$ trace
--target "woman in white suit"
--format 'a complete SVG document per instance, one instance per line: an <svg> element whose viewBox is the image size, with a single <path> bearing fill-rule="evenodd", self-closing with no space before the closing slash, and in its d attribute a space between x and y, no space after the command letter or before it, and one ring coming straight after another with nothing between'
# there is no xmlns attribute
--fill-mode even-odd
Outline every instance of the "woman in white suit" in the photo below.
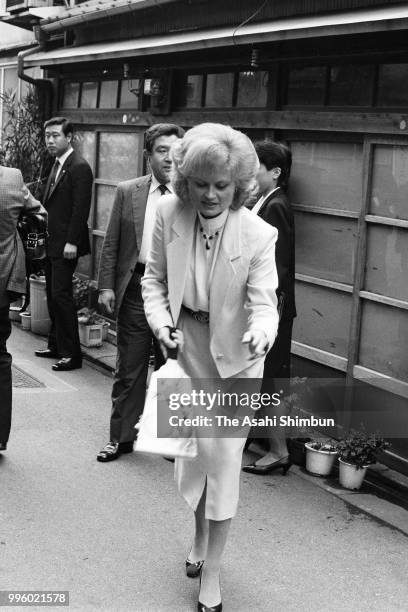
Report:
<svg viewBox="0 0 408 612"><path fill-rule="evenodd" d="M264 357L275 339L278 325L276 290L278 282L275 260L276 230L246 209L244 205L253 194L259 162L252 143L244 134L225 125L206 123L193 128L173 147L174 177L173 184L176 196L163 196L157 215L152 246L142 283L146 315L149 323L164 349L175 347L168 328L176 325L184 333L184 349L178 361L191 378L224 379L262 378ZM222 610L219 576L221 558L231 521L236 512L239 493L239 477L245 437L231 437L225 428L225 437L198 437L198 456L194 461L176 460L175 475L179 490L195 513L195 535L186 565L187 576L201 576L198 611L218 611Z"/></svg>

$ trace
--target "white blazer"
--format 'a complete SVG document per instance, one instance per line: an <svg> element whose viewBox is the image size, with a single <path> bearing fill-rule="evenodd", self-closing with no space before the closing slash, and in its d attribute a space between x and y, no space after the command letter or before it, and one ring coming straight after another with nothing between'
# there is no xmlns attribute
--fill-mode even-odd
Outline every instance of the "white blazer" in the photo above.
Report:
<svg viewBox="0 0 408 612"><path fill-rule="evenodd" d="M248 330L256 329L264 331L271 347L276 336L279 322L276 293L278 279L275 258L275 245L278 234L277 230L243 207L236 211L230 210L223 233L211 284L209 304L210 350L221 378L229 378L255 362L249 361L250 353L247 345L242 345L242 336ZM142 279L142 289L146 316L151 328L156 335L161 327L176 325L180 315L188 266L191 256L196 215L195 208L185 205L174 195L162 196L157 214L151 250L147 259L145 275Z"/></svg>

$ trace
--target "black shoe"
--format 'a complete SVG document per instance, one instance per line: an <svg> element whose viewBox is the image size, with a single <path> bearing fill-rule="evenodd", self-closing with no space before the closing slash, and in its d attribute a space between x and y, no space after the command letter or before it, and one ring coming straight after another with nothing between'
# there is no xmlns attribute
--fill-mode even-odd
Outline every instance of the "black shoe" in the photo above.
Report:
<svg viewBox="0 0 408 612"><path fill-rule="evenodd" d="M196 578L200 576L203 564L204 564L204 560L201 560L196 562L192 562L187 559L185 563L186 567L186 573L187 577L194 578Z"/></svg>
<svg viewBox="0 0 408 612"><path fill-rule="evenodd" d="M282 469L283 475L286 475L292 464L292 463L288 455L270 464L264 465L258 465L255 463L245 466L241 469L245 472L253 474L262 475L270 474L272 472L278 469Z"/></svg>
<svg viewBox="0 0 408 612"><path fill-rule="evenodd" d="M82 366L82 359L77 357L63 357L55 364L51 368L55 371L68 371L81 368Z"/></svg>
<svg viewBox="0 0 408 612"><path fill-rule="evenodd" d="M46 349L41 349L35 350L35 354L37 357L52 358L58 358L59 356L56 350L49 348L44 348Z"/></svg>
<svg viewBox="0 0 408 612"><path fill-rule="evenodd" d="M198 600L197 608L198 612L221 612L222 610L222 601L218 604L214 606L207 606ZM201 573L200 575L200 591L201 589Z"/></svg>
<svg viewBox="0 0 408 612"><path fill-rule="evenodd" d="M130 453L133 452L133 441L120 443L111 441L97 454L97 461L102 462L107 462L115 460L122 454Z"/></svg>
<svg viewBox="0 0 408 612"><path fill-rule="evenodd" d="M198 600L197 608L198 612L221 612L222 610L222 602L221 602L215 606L210 606L212 607L207 606L199 601Z"/></svg>
<svg viewBox="0 0 408 612"><path fill-rule="evenodd" d="M4 451L7 450L7 443L5 442L0 442L0 451Z"/></svg>

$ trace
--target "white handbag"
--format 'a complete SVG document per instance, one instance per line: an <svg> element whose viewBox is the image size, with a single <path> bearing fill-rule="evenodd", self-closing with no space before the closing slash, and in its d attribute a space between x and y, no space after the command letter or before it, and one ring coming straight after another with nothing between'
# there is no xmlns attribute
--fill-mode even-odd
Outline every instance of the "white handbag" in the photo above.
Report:
<svg viewBox="0 0 408 612"><path fill-rule="evenodd" d="M161 368L152 374L145 402L144 410L139 422L136 426L138 434L134 450L142 453L155 454L171 458L181 457L187 459L194 459L197 455L197 441L195 437L193 428L181 424L177 426L171 425L168 418L170 413L166 409L164 417L160 422L161 435L168 433L168 437L158 437L158 410L164 401L168 406L171 394L191 392L191 381L175 359L169 358ZM178 409L177 417L183 416Z"/></svg>

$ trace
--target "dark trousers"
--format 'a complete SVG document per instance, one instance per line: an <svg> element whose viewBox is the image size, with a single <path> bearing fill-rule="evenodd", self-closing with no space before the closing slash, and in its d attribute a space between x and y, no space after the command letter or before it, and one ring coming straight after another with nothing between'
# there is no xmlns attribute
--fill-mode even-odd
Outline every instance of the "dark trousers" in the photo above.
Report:
<svg viewBox="0 0 408 612"><path fill-rule="evenodd" d="M150 329L145 316L140 282L141 276L135 273L128 285L118 314L117 325L117 357L112 394L112 409L110 425L110 439L115 442L126 442L134 440L136 435L134 427L143 411L144 406L149 359L153 340L155 349L156 367L160 367L164 362L160 348Z"/></svg>
<svg viewBox="0 0 408 612"><path fill-rule="evenodd" d="M280 320L277 336L273 345L265 359L261 392L271 395L276 392L283 391L285 397L289 392L291 351L291 344L293 321L293 317ZM268 435L268 430L263 430L258 427L252 428L248 437L251 440L256 440L269 451L267 439ZM275 415L276 410L272 404L271 405L262 407L257 414L257 418L269 416L271 418Z"/></svg>
<svg viewBox="0 0 408 612"><path fill-rule="evenodd" d="M262 392L273 393L275 389L274 379L290 379L291 344L293 323L293 317L284 319L279 322L278 333L274 343L272 347L266 356L264 366Z"/></svg>
<svg viewBox="0 0 408 612"><path fill-rule="evenodd" d="M73 298L72 277L77 264L77 259L70 260L62 258L47 258L44 265L45 269L47 301L49 313L51 321L51 327L48 339L48 346L51 350L55 351L62 357L80 357L81 353L78 328L77 314Z"/></svg>
<svg viewBox="0 0 408 612"><path fill-rule="evenodd" d="M9 318L9 305L0 307L0 442L7 443L9 436L11 424L12 400L12 380L11 367L12 359L10 354L8 353L6 344L11 332L11 324Z"/></svg>

